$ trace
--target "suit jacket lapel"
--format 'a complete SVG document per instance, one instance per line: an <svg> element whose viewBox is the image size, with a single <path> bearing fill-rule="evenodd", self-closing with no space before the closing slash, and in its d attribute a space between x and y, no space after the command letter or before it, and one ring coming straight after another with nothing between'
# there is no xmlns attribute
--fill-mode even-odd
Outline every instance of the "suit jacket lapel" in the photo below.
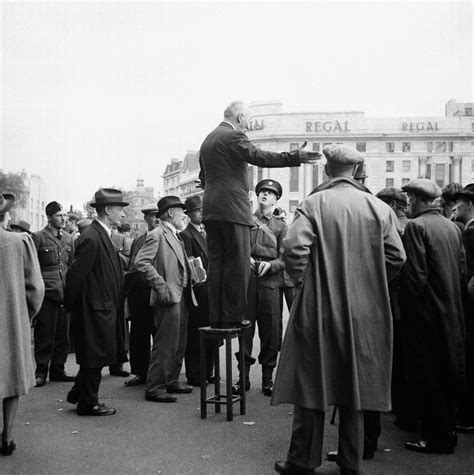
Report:
<svg viewBox="0 0 474 475"><path fill-rule="evenodd" d="M178 238L169 227L165 225L161 225L162 229L163 229L165 238L173 250L179 261L184 268L186 264L184 261L185 252L182 243L178 239Z"/></svg>
<svg viewBox="0 0 474 475"><path fill-rule="evenodd" d="M107 234L105 230L99 222L93 221L92 225L94 225L98 232L100 237L106 248L108 252L109 257L113 265L116 279L119 288L120 290L122 279L122 273L120 261L116 250L114 247L110 237Z"/></svg>
<svg viewBox="0 0 474 475"><path fill-rule="evenodd" d="M207 245L206 241L200 232L191 224L188 225L191 233L196 240L203 253L206 257L207 259Z"/></svg>

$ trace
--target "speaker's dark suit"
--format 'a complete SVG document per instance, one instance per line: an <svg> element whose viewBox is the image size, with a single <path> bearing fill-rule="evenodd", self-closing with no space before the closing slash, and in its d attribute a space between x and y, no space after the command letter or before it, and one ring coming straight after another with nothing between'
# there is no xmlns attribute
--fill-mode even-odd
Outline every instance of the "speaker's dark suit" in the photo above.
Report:
<svg viewBox="0 0 474 475"><path fill-rule="evenodd" d="M139 251L144 245L147 234L146 232L135 239L132 244L130 254L130 265L129 270L125 275L124 293L127 298L130 312L130 357L131 373L146 378L150 361L151 341L155 334L155 328L153 314L153 307L150 306L150 296L151 290L143 274L139 273L136 269L135 262L136 257Z"/></svg>
<svg viewBox="0 0 474 475"><path fill-rule="evenodd" d="M198 284L194 285L193 289L198 303L198 307L190 308L188 322L188 336L185 357L186 376L189 384L199 385L200 377L200 354L199 327L209 326L209 308L207 282ZM189 223L186 229L180 233L188 257L200 257L204 268L207 272L208 266L207 245L205 237L196 228L193 224ZM206 348L207 378L211 377L213 370L213 359L212 357L215 346L208 344Z"/></svg>
<svg viewBox="0 0 474 475"><path fill-rule="evenodd" d="M244 132L237 130L229 123L223 122L208 135L201 146L200 153L200 172L199 177L204 190L203 201L203 220L206 225L209 264L208 285L210 316L210 322L233 322L243 320L247 301L247 291L250 274L250 227L254 225L248 195L248 164L264 167L287 167L300 165L299 151L276 153L260 150L250 142Z"/></svg>

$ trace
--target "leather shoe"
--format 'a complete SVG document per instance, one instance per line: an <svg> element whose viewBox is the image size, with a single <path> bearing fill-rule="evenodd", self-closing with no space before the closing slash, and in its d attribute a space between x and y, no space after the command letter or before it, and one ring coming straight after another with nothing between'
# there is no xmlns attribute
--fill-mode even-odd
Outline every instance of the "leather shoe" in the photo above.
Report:
<svg viewBox="0 0 474 475"><path fill-rule="evenodd" d="M49 380L53 382L74 382L76 378L75 377L75 376L68 375L65 373L62 374L53 376L50 375Z"/></svg>
<svg viewBox="0 0 474 475"><path fill-rule="evenodd" d="M248 320L243 320L241 321L224 321L211 323L211 327L213 328L228 329L245 329L249 328L252 324L252 322Z"/></svg>
<svg viewBox="0 0 474 475"><path fill-rule="evenodd" d="M74 391L70 390L67 394L67 395L66 399L68 403L75 405L78 403L78 397L79 395L77 391Z"/></svg>
<svg viewBox="0 0 474 475"><path fill-rule="evenodd" d="M424 453L452 454L454 453L454 447L442 446L444 447L438 446L434 446L430 444L424 440L420 440L413 442L405 442L405 448L409 450Z"/></svg>
<svg viewBox="0 0 474 475"><path fill-rule="evenodd" d="M291 475L307 475L314 474L314 469L308 469L295 465L290 462L286 461L285 462L281 461L277 461L275 464L275 471L282 474Z"/></svg>
<svg viewBox="0 0 474 475"><path fill-rule="evenodd" d="M177 402L177 397L169 394L161 393L162 394L151 395L145 394L145 400L148 401L162 403L172 403Z"/></svg>
<svg viewBox="0 0 474 475"><path fill-rule="evenodd" d="M0 453L5 456L11 456L13 452L16 448L16 445L14 441L12 440L9 442L2 440L2 446L1 451Z"/></svg>
<svg viewBox="0 0 474 475"><path fill-rule="evenodd" d="M235 395L240 395L241 384L240 379L236 384L232 386L232 394ZM245 386L245 391L249 391L250 389L250 382L247 380L246 379Z"/></svg>
<svg viewBox="0 0 474 475"><path fill-rule="evenodd" d="M124 385L128 387L143 385L146 383L146 378L147 377L138 375L124 382Z"/></svg>
<svg viewBox="0 0 474 475"><path fill-rule="evenodd" d="M46 378L42 376L38 376L37 378L36 376L36 382L35 387L40 387L44 386L46 382Z"/></svg>
<svg viewBox="0 0 474 475"><path fill-rule="evenodd" d="M116 414L116 409L108 407L103 404L98 404L91 407L85 407L77 406L77 414L81 416L87 415L96 416L107 416Z"/></svg>
<svg viewBox="0 0 474 475"><path fill-rule="evenodd" d="M130 373L124 370L123 368L119 367L114 367L109 370L111 376L126 377L130 376Z"/></svg>
<svg viewBox="0 0 474 475"><path fill-rule="evenodd" d="M273 381L269 380L271 381L267 381L262 384L262 393L266 396L271 396L273 391Z"/></svg>
<svg viewBox="0 0 474 475"><path fill-rule="evenodd" d="M187 394L192 393L193 388L189 385L177 383L173 383L175 384L168 385L167 388L167 393L170 394Z"/></svg>

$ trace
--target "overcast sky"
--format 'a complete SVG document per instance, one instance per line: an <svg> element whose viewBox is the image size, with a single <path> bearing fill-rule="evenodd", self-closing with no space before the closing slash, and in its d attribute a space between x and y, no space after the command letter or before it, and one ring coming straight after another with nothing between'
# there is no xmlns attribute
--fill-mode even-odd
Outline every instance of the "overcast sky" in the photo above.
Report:
<svg viewBox="0 0 474 475"><path fill-rule="evenodd" d="M99 3L2 3L2 146L1 169L39 174L48 185L48 199L81 207L101 185L133 189L140 174L148 185L162 191L162 171L171 158L182 159L187 150L197 150L205 136L220 120L226 104L238 98L247 102L282 99L285 111L325 111L360 110L374 117L444 115L444 105L450 97L462 102L473 101L473 19L471 2L428 3L424 2L370 3L343 2L279 3L157 3L111 2Z"/></svg>

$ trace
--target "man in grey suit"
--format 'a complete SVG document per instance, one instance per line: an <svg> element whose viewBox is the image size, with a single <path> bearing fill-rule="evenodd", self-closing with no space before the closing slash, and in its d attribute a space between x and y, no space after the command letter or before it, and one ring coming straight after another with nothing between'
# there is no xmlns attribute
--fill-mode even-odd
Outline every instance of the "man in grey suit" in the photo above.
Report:
<svg viewBox="0 0 474 475"><path fill-rule="evenodd" d="M191 274L184 247L177 233L185 227L186 217L184 213L185 206L177 196L166 196L159 201L157 215L160 219L160 224L150 232L136 258L135 265L137 271L142 273L151 288L150 304L154 307L154 320L156 329L145 388L145 400L157 402L176 402L176 393L190 393L193 387L178 383L178 380L185 351L187 334L187 308L190 304Z"/></svg>
<svg viewBox="0 0 474 475"><path fill-rule="evenodd" d="M248 194L248 164L264 167L296 167L303 163L313 163L322 156L317 152L305 152L301 149L288 152L277 153L261 150L251 143L245 134L250 125L250 110L243 102L232 102L224 112L224 121L206 137L200 148L200 169L199 179L204 190L203 201L203 220L206 227L209 255L208 289L211 326L217 327L249 327L251 322L243 320L247 302L247 289L250 276L250 259L251 255L250 232L253 221Z"/></svg>

